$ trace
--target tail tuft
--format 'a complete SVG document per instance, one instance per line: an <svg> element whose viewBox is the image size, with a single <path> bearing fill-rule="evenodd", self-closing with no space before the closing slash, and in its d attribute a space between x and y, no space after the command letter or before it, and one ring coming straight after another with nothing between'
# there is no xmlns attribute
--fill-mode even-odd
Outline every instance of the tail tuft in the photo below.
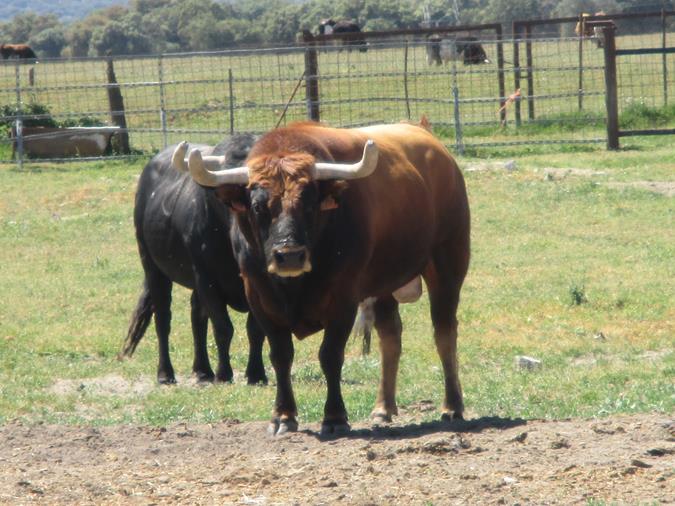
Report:
<svg viewBox="0 0 675 506"><path fill-rule="evenodd" d="M123 360L124 358L131 357L144 334L152 319L153 312L153 308L148 288L144 286L143 290L138 300L138 302L131 319L127 335L121 351L118 355L118 360Z"/></svg>

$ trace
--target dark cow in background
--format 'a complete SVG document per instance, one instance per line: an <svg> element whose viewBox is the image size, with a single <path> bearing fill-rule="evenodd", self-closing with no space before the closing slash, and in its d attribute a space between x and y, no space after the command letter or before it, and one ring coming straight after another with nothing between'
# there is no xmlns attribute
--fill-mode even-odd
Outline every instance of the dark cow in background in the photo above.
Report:
<svg viewBox="0 0 675 506"><path fill-rule="evenodd" d="M193 181L183 163L178 163L178 169L171 165L174 146L159 153L146 165L139 180L134 213L137 242L145 275L144 286L133 315L121 356L131 356L154 315L159 345L159 362L157 376L159 383L175 383L175 376L169 353L168 340L170 331L172 282L193 289L191 299L191 315L194 344L193 371L199 381L232 381L233 375L229 358L229 348L234 329L228 314L228 305L239 311L248 311L243 285L229 239L230 211L213 196L213 192L198 185ZM247 326L250 351L246 374L249 384L267 383L262 357L264 335L254 317L249 312ZM249 135L236 135L215 147L191 145L205 155L223 155L223 163L241 165L256 137ZM206 345L208 318L211 322L219 355L219 362L215 376L210 365Z"/></svg>
<svg viewBox="0 0 675 506"><path fill-rule="evenodd" d="M25 44L0 44L0 54L3 59L17 58L20 59L37 59L35 52L29 46Z"/></svg>
<svg viewBox="0 0 675 506"><path fill-rule="evenodd" d="M327 35L345 33L361 33L361 30L359 26L355 21L349 20L344 20L336 21L332 19L326 19L321 21L318 28L318 35ZM361 36L353 36L342 39L342 45L350 47L351 46L357 46L361 52L367 51L367 46L365 37Z"/></svg>
<svg viewBox="0 0 675 506"><path fill-rule="evenodd" d="M277 434L297 430L297 409L291 383L291 369L294 353L292 334L300 339L324 329L319 358L327 386L322 433L342 432L349 429L347 413L341 393L341 376L345 347L360 301L374 296L375 326L380 337L381 379L373 416L388 421L397 411L395 396L402 328L395 294L408 286L417 286L420 274L426 281L436 346L443 367L445 392L442 411L444 419L462 418L463 404L456 355L457 327L456 317L461 287L469 264L469 205L461 171L442 143L429 132L427 122L422 126L403 123L351 129L337 129L306 121L270 131L253 146L244 167L224 170L218 157L204 156L200 150L191 150L187 164L197 183L214 188L219 199L235 210L231 238L250 306L269 339L271 360L276 376L277 392L270 432ZM185 151L181 146L175 156L182 157Z"/></svg>
<svg viewBox="0 0 675 506"><path fill-rule="evenodd" d="M439 65L454 61L462 60L465 65L490 63L484 48L475 37L442 38L441 36L435 34L428 37L426 49L427 51L427 61L429 65L435 64Z"/></svg>

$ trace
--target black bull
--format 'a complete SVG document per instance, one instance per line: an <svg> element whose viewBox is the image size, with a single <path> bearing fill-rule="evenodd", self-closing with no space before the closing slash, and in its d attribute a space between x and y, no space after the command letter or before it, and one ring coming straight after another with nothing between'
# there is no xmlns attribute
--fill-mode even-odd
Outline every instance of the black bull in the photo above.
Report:
<svg viewBox="0 0 675 506"><path fill-rule="evenodd" d="M131 356L150 323L153 313L159 344L159 361L157 376L159 383L175 383L175 376L169 353L168 341L170 331L172 282L193 289L191 300L191 317L194 345L193 371L199 381L212 381L215 377L209 362L206 343L208 319L211 320L219 358L215 379L219 381L232 381L233 373L229 358L229 348L233 333L233 327L228 314L227 305L239 311L248 310L238 266L234 258L228 235L230 215L226 207L212 196L213 192L196 184L188 174L177 170L171 164L174 147L170 147L156 155L144 168L138 184L134 213L137 242L145 277L143 289L132 318L121 356ZM262 357L264 335L256 321L249 312L247 326L250 351L246 374L249 384L267 383ZM192 146L210 154L225 154L231 163L242 164L255 138L249 135L237 135L214 147Z"/></svg>

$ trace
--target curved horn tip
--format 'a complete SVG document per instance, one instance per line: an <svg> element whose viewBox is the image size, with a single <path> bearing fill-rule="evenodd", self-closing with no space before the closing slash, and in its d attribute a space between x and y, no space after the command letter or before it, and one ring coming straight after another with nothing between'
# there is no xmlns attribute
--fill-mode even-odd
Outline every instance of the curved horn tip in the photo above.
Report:
<svg viewBox="0 0 675 506"><path fill-rule="evenodd" d="M197 161L201 164L203 162L202 155L201 151L199 149L193 148L190 152L188 156L188 163L192 163L193 161Z"/></svg>
<svg viewBox="0 0 675 506"><path fill-rule="evenodd" d="M188 169L184 159L185 155L188 145L187 141L182 141L184 142L179 143L174 150L171 161L174 168L181 171L187 171Z"/></svg>

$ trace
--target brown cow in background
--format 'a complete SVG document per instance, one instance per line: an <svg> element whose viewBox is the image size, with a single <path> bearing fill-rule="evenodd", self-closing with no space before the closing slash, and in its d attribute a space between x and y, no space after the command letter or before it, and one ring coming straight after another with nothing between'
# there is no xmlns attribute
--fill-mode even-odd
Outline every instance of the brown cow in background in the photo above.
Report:
<svg viewBox="0 0 675 506"><path fill-rule="evenodd" d="M0 53L3 59L8 59L14 57L20 59L38 59L35 53L29 45L23 44L0 44Z"/></svg>

